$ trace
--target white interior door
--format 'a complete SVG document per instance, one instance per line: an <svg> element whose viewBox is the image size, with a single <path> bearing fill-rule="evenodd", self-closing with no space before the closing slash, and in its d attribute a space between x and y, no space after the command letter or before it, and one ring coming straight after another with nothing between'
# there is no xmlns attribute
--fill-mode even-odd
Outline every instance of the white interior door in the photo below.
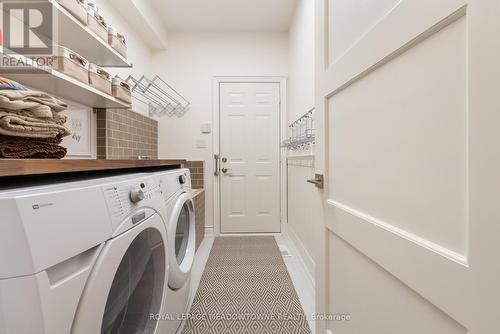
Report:
<svg viewBox="0 0 500 334"><path fill-rule="evenodd" d="M323 243L323 257L318 268L318 312L349 314L351 321L331 321L320 324L318 334L329 330L333 333L418 334L477 334L500 333L498 314L500 307L500 274L498 256L500 249L500 212L497 208L500 195L500 2L495 0L317 0L317 110L323 127L320 136L324 154L319 159L326 177L325 200L325 223L318 241Z"/></svg>
<svg viewBox="0 0 500 334"><path fill-rule="evenodd" d="M280 133L279 129L280 119L280 83L254 83L220 83L220 151L222 172L220 181L221 187L221 233L275 233L280 232Z"/></svg>

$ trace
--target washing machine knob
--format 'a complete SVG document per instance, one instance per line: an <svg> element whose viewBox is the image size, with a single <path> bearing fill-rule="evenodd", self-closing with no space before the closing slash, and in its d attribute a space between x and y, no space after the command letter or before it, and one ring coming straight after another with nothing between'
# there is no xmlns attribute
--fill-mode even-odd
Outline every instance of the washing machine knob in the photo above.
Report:
<svg viewBox="0 0 500 334"><path fill-rule="evenodd" d="M133 203L137 203L145 199L145 195L142 189L132 189L130 193L130 199Z"/></svg>

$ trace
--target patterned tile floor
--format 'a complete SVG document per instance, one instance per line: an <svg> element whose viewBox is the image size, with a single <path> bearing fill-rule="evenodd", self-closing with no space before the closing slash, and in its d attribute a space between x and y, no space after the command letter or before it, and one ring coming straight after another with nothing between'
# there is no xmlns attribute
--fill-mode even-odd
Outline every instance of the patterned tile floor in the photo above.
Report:
<svg viewBox="0 0 500 334"><path fill-rule="evenodd" d="M190 334L230 334L234 333L263 334L311 333L307 320L284 261L274 237L224 237L216 238L190 311L191 318L186 322L183 333Z"/></svg>

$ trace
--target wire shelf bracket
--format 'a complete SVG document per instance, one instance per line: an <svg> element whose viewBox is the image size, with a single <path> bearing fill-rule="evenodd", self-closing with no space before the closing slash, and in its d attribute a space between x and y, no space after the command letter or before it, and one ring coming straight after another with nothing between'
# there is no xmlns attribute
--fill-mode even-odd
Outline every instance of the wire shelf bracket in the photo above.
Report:
<svg viewBox="0 0 500 334"><path fill-rule="evenodd" d="M289 125L289 130L290 134L289 138L282 142L281 146L289 150L301 150L310 148L311 146L315 144L316 138L314 123L314 113L315 109L313 108L306 113L295 121Z"/></svg>
<svg viewBox="0 0 500 334"><path fill-rule="evenodd" d="M131 86L132 95L136 100L148 106L150 116L155 116L182 117L189 109L191 105L189 101L163 79L157 75L150 79L144 75L139 80L131 75L125 80Z"/></svg>

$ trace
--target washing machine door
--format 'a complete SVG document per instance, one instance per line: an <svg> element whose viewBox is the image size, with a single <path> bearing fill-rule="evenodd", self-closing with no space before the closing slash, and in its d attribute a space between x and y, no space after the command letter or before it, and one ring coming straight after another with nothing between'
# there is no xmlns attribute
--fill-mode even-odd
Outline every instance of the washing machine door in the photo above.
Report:
<svg viewBox="0 0 500 334"><path fill-rule="evenodd" d="M195 250L195 218L193 198L190 193L183 193L177 198L171 213L167 234L168 234L169 263L170 267L169 274L169 287L174 290L182 288L186 283L189 278L194 260Z"/></svg>
<svg viewBox="0 0 500 334"><path fill-rule="evenodd" d="M162 312L163 297L168 275L168 262L166 244L166 232L163 220L156 214L144 222L121 235L107 242L94 268L87 284L78 309L72 331L73 334L87 334L91 333L112 334L155 334L158 326L157 320Z"/></svg>

